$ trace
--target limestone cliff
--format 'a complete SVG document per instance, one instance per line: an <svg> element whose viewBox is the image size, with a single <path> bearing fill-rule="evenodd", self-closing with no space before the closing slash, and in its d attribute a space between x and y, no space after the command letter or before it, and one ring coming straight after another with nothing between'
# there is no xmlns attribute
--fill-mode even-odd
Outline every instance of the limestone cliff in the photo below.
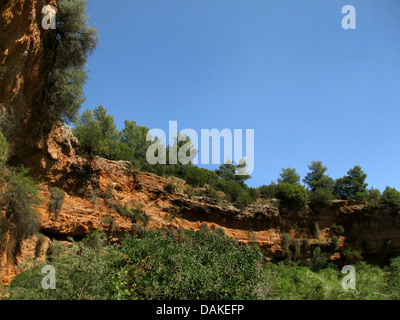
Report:
<svg viewBox="0 0 400 320"><path fill-rule="evenodd" d="M41 26L43 16L41 11L44 6L49 4L55 6L57 1L31 0L0 0L0 7L0 120L1 128L10 142L12 154L20 159L34 151L35 147L40 144L42 135L41 120L43 116L43 92L44 84L53 66L55 43L55 33L52 29L44 30Z"/></svg>
<svg viewBox="0 0 400 320"><path fill-rule="evenodd" d="M135 170L128 162L113 161L87 155L80 150L78 141L65 126L55 125L50 133L44 135L39 124L44 111L42 99L44 84L53 64L54 40L53 31L41 29L41 8L47 4L57 5L55 1L27 0L0 0L0 114L3 126L12 149L12 160L18 163L22 162L30 166L35 177L41 181L40 192L43 201L39 209L42 236L28 239L22 244L22 254L13 262L20 263L32 258L43 259L53 240L68 241L68 236L78 240L95 230L103 230L108 234L110 241L117 242L127 233L141 227L163 229L166 233L181 228L198 230L203 226L211 230L220 228L229 236L246 243L257 242L262 249L264 260L278 260L284 258L286 248L282 248L282 234L287 233L294 239L309 239L309 247L301 249L301 259L310 258L313 248L319 246L336 261L340 261L345 248L351 246L361 251L362 255L371 262L384 263L392 256L400 253L400 220L398 215L382 212L372 215L365 212L365 203L338 201L328 207L319 207L310 203L310 209L302 213L286 211L274 206L273 202L263 201L243 209L236 208L227 201L210 198L206 189L193 189L182 180L165 178ZM66 196L60 213L56 215L49 210L50 187L57 187L65 191ZM0 257L0 283L9 283L17 271L4 253ZM119 208L138 208L149 220L132 223L132 218L120 213ZM343 234L334 233L331 225L343 226ZM332 239L335 234L339 239L339 248L332 247ZM320 230L318 237L313 230L317 222Z"/></svg>

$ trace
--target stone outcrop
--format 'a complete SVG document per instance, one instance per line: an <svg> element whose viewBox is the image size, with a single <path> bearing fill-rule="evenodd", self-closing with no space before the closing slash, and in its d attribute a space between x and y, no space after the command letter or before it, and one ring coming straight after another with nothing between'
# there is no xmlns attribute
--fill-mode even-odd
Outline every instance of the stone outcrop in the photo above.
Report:
<svg viewBox="0 0 400 320"><path fill-rule="evenodd" d="M0 0L0 112L0 127L10 143L12 155L20 159L31 153L37 145L42 143L42 122L44 110L43 105L43 91L45 82L53 66L55 43L54 29L44 30L41 26L43 16L41 11L44 6L49 4L55 6L57 1L31 0Z"/></svg>
<svg viewBox="0 0 400 320"><path fill-rule="evenodd" d="M36 163L31 172L40 180L40 194L43 201L38 210L40 216L41 234L45 236L47 246L54 240L68 241L72 239L79 240L96 230L102 230L108 234L110 241L118 242L128 233L134 232L138 227L160 229L169 232L181 228L197 230L205 226L210 230L222 229L227 236L237 239L241 243L258 243L266 260L279 260L284 258L286 249L282 247L282 235L287 232L293 240L309 239L310 249L301 252L301 259L311 258L313 249L318 246L335 261L340 261L344 250L348 247L358 249L367 261L380 264L386 263L388 259L400 253L400 217L390 212L367 213L364 202L344 201L336 201L330 206L320 206L310 203L309 210L301 212L290 212L265 201L251 205L246 208L237 208L227 201L210 198L206 189L194 189L178 178L166 178L134 169L128 161L114 161L88 155L80 150L79 143L67 127L57 126L44 140L43 147L29 162ZM57 215L50 210L50 195L52 186L62 189L66 194L61 212ZM138 210L148 217L146 225L141 221L133 223L131 218L120 212L119 208L130 208ZM24 242L21 256L17 257L18 263L32 257L32 250L35 250L35 239L29 239ZM8 283L15 271L3 254L1 261L3 283ZM333 233L332 225L344 227L342 235ZM339 237L339 248L332 248L332 236ZM317 239L313 231L313 225L317 224L320 231ZM37 259L43 259L47 250L42 250Z"/></svg>
<svg viewBox="0 0 400 320"><path fill-rule="evenodd" d="M79 240L95 230L102 230L108 234L110 241L119 243L125 234L141 228L155 228L169 232L181 228L197 230L207 228L211 230L222 229L226 235L244 243L255 242L261 247L265 260L278 260L284 258L286 249L282 245L282 235L286 233L294 239L309 239L310 247L301 253L301 259L311 258L312 249L319 245L334 261L340 261L343 251L350 246L360 251L367 261L383 264L391 257L400 253L400 214L382 211L371 214L365 210L365 203L341 201L322 207L310 203L310 210L302 212L289 212L265 200L245 208L237 208L227 201L211 199L206 190L194 190L182 180L162 177L134 170L129 162L108 160L88 155L80 149L78 141L67 127L55 124L50 133L44 135L39 126L44 111L42 99L45 81L53 65L54 35L52 30L44 30L40 27L42 7L47 4L56 5L56 1L28 0L0 0L0 122L11 146L11 162L32 167L31 173L40 181L40 195L43 201L38 210L40 218L40 235L27 239L23 242L20 255L10 262L4 250L0 256L0 284L8 284L14 275L21 270L13 267L30 259L44 259L52 241L59 240L64 241ZM66 195L61 211L57 214L49 210L51 190L53 186L62 189ZM148 221L135 221L123 212L124 207L134 209L148 217ZM335 234L331 225L344 226L343 234ZM332 248L332 239L336 235L339 240L339 248ZM320 230L318 237L313 231L317 222Z"/></svg>

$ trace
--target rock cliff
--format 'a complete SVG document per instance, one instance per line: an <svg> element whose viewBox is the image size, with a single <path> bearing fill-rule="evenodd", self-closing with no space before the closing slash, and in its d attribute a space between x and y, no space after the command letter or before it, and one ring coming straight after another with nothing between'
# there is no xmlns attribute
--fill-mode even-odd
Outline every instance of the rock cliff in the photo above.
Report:
<svg viewBox="0 0 400 320"><path fill-rule="evenodd" d="M194 190L182 180L162 177L136 170L128 162L107 160L85 154L79 147L79 142L66 127L58 124L48 133L44 134L39 123L44 110L42 98L45 80L53 64L54 36L51 31L40 28L42 7L47 4L57 5L55 1L27 0L1 0L0 5L0 63L0 109L1 123L11 147L11 162L32 167L32 173L40 182L40 194L43 201L39 207L41 235L23 241L21 256L11 263L4 252L0 255L0 283L7 284L20 269L14 269L15 265L34 259L44 259L53 240L69 241L71 237L77 241L95 230L103 230L108 234L110 241L117 242L127 233L143 228L157 228L169 233L180 228L211 230L222 229L226 235L244 243L255 242L261 247L264 260L283 260L289 249L283 243L282 235L286 233L295 240L309 239L309 246L303 246L300 254L302 259L310 258L313 248L319 246L335 261L341 261L343 251L350 246L360 251L366 260L381 264L391 257L400 253L400 216L387 212L365 213L365 203L344 201L337 201L330 206L321 207L312 203L306 212L289 212L265 200L240 210L227 201L210 198L206 188ZM62 189L66 195L61 211L55 215L50 209L50 196L52 187ZM331 246L335 235L339 239L338 247ZM142 219L134 219L132 212L139 212ZM343 230L337 231L333 226L342 226ZM319 233L315 234L315 228L319 228Z"/></svg>
<svg viewBox="0 0 400 320"><path fill-rule="evenodd" d="M3 132L10 142L12 155L20 159L34 151L37 145L42 142L42 132L41 120L45 111L43 107L43 90L46 79L53 66L54 60L55 38L54 30L45 30L40 26L43 16L41 12L43 6L49 4L55 6L57 1L31 0L0 0L0 7L0 124Z"/></svg>

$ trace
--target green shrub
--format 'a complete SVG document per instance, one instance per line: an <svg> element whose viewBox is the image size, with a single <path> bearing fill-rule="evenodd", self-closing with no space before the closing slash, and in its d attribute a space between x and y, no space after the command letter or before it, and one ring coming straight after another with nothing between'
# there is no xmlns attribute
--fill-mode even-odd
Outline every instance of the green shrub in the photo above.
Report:
<svg viewBox="0 0 400 320"><path fill-rule="evenodd" d="M216 229L214 234L219 237L225 237L226 235L224 229L219 227L219 228Z"/></svg>
<svg viewBox="0 0 400 320"><path fill-rule="evenodd" d="M341 281L345 275L339 270L329 265L317 271L312 271L307 267L290 264L279 263L277 264L269 263L265 265L263 272L264 278L257 290L261 299L288 300L377 300L398 299L399 296L394 289L400 278L396 271L397 267L395 264L389 272L389 279L384 270L378 267L364 263L354 265L356 272L356 290L343 290Z"/></svg>
<svg viewBox="0 0 400 320"><path fill-rule="evenodd" d="M257 263L258 253L248 246L240 246L232 239L225 237L216 237L210 234L206 234L185 230L183 242L176 241L173 236L163 236L160 232L152 231L148 232L141 238L134 236L127 236L121 248L126 257L121 262L126 272L122 272L119 280L121 284L118 289L118 293L126 299L166 300L173 299L187 300L244 299L250 299L254 297L254 290L259 278Z"/></svg>
<svg viewBox="0 0 400 320"><path fill-rule="evenodd" d="M204 234L210 234L211 232L207 224L206 223L202 223L200 227L200 230L199 231Z"/></svg>
<svg viewBox="0 0 400 320"><path fill-rule="evenodd" d="M298 185L300 182L300 176L296 171L296 169L292 168L285 168L287 169L282 169L282 172L279 177L277 181L278 181L278 184L285 184Z"/></svg>
<svg viewBox="0 0 400 320"><path fill-rule="evenodd" d="M335 198L335 197L332 192L331 189L327 188L318 188L314 190L316 191L311 191L310 194L310 200L324 206L329 206Z"/></svg>
<svg viewBox="0 0 400 320"><path fill-rule="evenodd" d="M20 169L12 171L10 173L7 177L7 189L2 199L6 209L6 217L9 223L13 224L15 227L10 230L10 238L7 256L11 259L14 259L20 252L21 247L20 246L23 240L37 233L39 228L38 214L35 210L40 201L37 184L35 180L28 176L29 169L21 167Z"/></svg>
<svg viewBox="0 0 400 320"><path fill-rule="evenodd" d="M113 246L106 245L105 236L99 233L95 233L78 243L73 243L72 247L65 246L61 243L57 243L53 249L53 254L48 257L49 260L39 264L37 263L31 268L25 272L21 273L14 278L9 289L10 299L15 300L102 300L118 299L118 285L117 278L122 266L116 263L120 254ZM56 290L44 290L41 285L44 275L41 271L44 265L50 265L54 267L56 271Z"/></svg>
<svg viewBox="0 0 400 320"><path fill-rule="evenodd" d="M368 174L365 174L360 166L355 166L347 172L347 175L343 177L336 180L333 189L334 194L340 198L346 200L353 199L357 199L362 200L366 197L368 197L367 186L368 184L364 182Z"/></svg>
<svg viewBox="0 0 400 320"><path fill-rule="evenodd" d="M294 239L292 238L289 245L289 248L292 254L292 260L297 260L299 258L301 251L300 241L298 239Z"/></svg>
<svg viewBox="0 0 400 320"><path fill-rule="evenodd" d="M388 285L396 300L400 299L400 257L397 257L390 260L389 271Z"/></svg>
<svg viewBox="0 0 400 320"><path fill-rule="evenodd" d="M370 201L372 202L368 202L364 207L363 206L362 213L369 216L373 216L377 217L384 207L384 206L381 201Z"/></svg>
<svg viewBox="0 0 400 320"><path fill-rule="evenodd" d="M359 251L352 248L348 248L343 252L343 256L345 259L346 264L355 264L361 261L362 259L362 257Z"/></svg>
<svg viewBox="0 0 400 320"><path fill-rule="evenodd" d="M114 299L165 300L231 300L235 299L292 300L383 300L400 298L400 258L392 259L389 267L381 268L362 262L355 263L356 277L356 290L343 290L342 285L343 273L331 264L326 264L326 260L318 246L313 252L311 268L294 263L258 263L260 255L257 249L247 245L240 245L232 239L180 229L177 233L141 230L136 236L127 236L121 247L107 244L104 234L95 232L80 242L74 242L68 246L60 242L54 242L48 251L47 260L42 263L34 263L32 267L16 276L6 291L10 294L7 299L24 300L110 300ZM52 265L56 271L56 290L43 290L40 284L44 276L41 270L44 265Z"/></svg>
<svg viewBox="0 0 400 320"><path fill-rule="evenodd" d="M65 192L58 188L54 187L50 189L50 212L51 212L55 213L56 217L58 217L62 209L63 203L64 205L65 196Z"/></svg>
<svg viewBox="0 0 400 320"><path fill-rule="evenodd" d="M175 185L171 183L168 183L164 186L164 190L168 193L174 193L176 189L176 186Z"/></svg>
<svg viewBox="0 0 400 320"><path fill-rule="evenodd" d="M139 208L135 208L135 209L120 205L117 205L116 208L115 207L117 213L126 218L128 218L133 222L131 223L135 223L139 221L142 221L143 217L143 210Z"/></svg>
<svg viewBox="0 0 400 320"><path fill-rule="evenodd" d="M325 267L327 263L327 259L325 257L322 253L320 248L319 246L315 248L312 254L312 270L314 271L318 271Z"/></svg>
<svg viewBox="0 0 400 320"><path fill-rule="evenodd" d="M186 173L182 178L189 184L196 187L196 186L201 187L207 184L207 185L214 186L214 187L218 184L219 180L219 178L216 172L214 171L208 170L204 168L200 168L196 166L191 165L187 165L189 169Z"/></svg>
<svg viewBox="0 0 400 320"><path fill-rule="evenodd" d="M333 236L331 239L331 243L333 250L336 250L339 246L339 238L337 236Z"/></svg>
<svg viewBox="0 0 400 320"><path fill-rule="evenodd" d="M304 187L300 185L295 185L287 183L281 183L276 186L276 197L280 200L280 204L288 209L301 210L305 209L307 205L308 198L308 194Z"/></svg>
<svg viewBox="0 0 400 320"><path fill-rule="evenodd" d="M272 181L271 182L269 185L263 185L259 187L258 188L260 195L261 196L266 199L271 199L276 197L276 183Z"/></svg>
<svg viewBox="0 0 400 320"><path fill-rule="evenodd" d="M386 187L385 191L383 192L381 197L379 201L379 203L390 209L390 212L395 215L398 215L400 212L400 192L395 189L396 188Z"/></svg>
<svg viewBox="0 0 400 320"><path fill-rule="evenodd" d="M312 163L307 167L311 170L308 172L303 180L304 184L305 182L311 190L313 192L317 190L318 189L326 189L331 190L334 184L334 180L324 173L327 171L327 167L323 165L321 161L312 161Z"/></svg>
<svg viewBox="0 0 400 320"><path fill-rule="evenodd" d="M337 235L341 235L344 234L344 230L345 231L343 226L341 225L332 224L329 228L333 231L333 233Z"/></svg>
<svg viewBox="0 0 400 320"><path fill-rule="evenodd" d="M368 199L366 200L371 201L377 201L379 200L381 196L381 192L377 189L371 188L372 189L368 190Z"/></svg>

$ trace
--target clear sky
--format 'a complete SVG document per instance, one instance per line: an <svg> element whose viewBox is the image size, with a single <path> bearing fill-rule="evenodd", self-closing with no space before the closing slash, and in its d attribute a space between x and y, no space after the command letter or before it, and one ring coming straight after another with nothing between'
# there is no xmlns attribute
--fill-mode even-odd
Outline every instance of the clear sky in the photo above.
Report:
<svg viewBox="0 0 400 320"><path fill-rule="evenodd" d="M383 190L387 184L400 190L400 0L251 0L123 0L116 2L105 0L89 0L90 23L98 28L100 41L88 64L90 80L85 88L87 100L82 109L104 105L115 118L118 128L122 130L124 119L134 120L140 125L167 130L170 119L178 121L178 129L191 128L199 132L203 129L255 129L255 168L248 185L257 186L276 180L282 168L296 168L303 178L312 160L321 160L328 168L327 174L334 178L343 177L352 166L360 165L366 173L369 186ZM356 10L356 30L342 29L342 8L346 5L353 5Z"/></svg>

